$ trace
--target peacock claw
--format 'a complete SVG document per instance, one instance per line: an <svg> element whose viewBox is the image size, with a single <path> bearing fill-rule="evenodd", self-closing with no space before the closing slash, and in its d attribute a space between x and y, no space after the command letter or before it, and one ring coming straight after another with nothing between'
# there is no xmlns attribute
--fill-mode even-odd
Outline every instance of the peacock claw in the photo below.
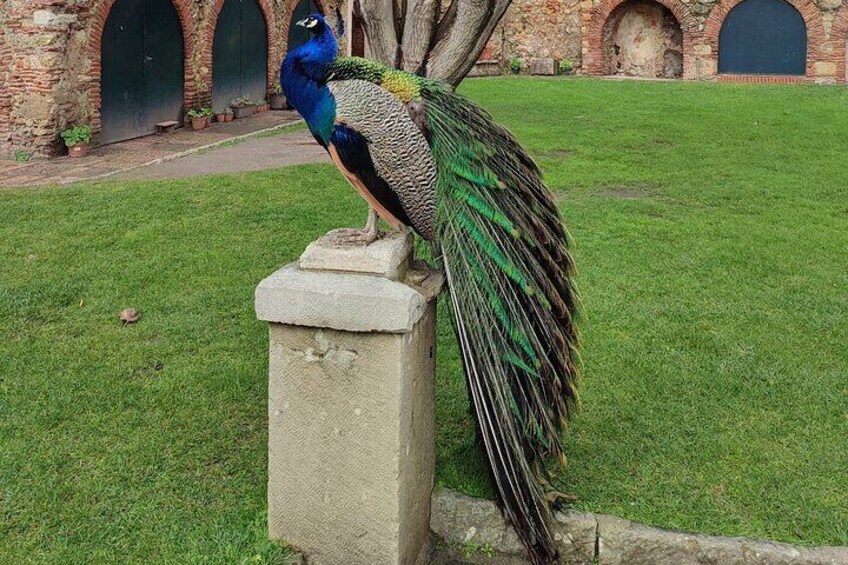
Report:
<svg viewBox="0 0 848 565"><path fill-rule="evenodd" d="M339 245L361 245L366 246L372 243L384 235L384 232L380 231L378 227L378 216L376 211L370 206L366 226L361 229L342 229L336 231L336 240Z"/></svg>
<svg viewBox="0 0 848 565"><path fill-rule="evenodd" d="M372 243L384 235L385 233L375 228L373 229L366 228L364 229L343 229L337 230L335 235L336 241L339 245L359 245L366 246Z"/></svg>

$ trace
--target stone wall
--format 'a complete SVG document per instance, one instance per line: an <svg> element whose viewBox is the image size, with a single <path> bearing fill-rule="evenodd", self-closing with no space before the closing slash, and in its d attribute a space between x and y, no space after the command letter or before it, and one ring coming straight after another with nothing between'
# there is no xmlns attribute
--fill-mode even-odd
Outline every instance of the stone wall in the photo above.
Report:
<svg viewBox="0 0 848 565"><path fill-rule="evenodd" d="M808 40L808 63L805 77L788 77L718 76L718 36L725 17L741 0L647 0L666 9L679 24L681 38L666 37L663 52L681 50L682 60L682 78L701 80L752 80L774 82L789 82L844 83L846 79L846 44L848 40L848 2L844 0L786 0L802 14L807 26ZM610 19L621 15L619 8L627 0L514 0L480 59L487 61L498 60L504 68L512 58L520 58L527 70L530 58L547 57L572 60L579 71L586 74L603 75L613 72L604 39L609 40ZM673 66L681 64L676 53L670 53L676 60L666 62L661 75L680 74Z"/></svg>
<svg viewBox="0 0 848 565"><path fill-rule="evenodd" d="M30 155L52 156L62 151L59 133L68 126L87 123L97 132L100 126L100 60L101 34L110 10L116 0L0 0L0 60L11 63L0 68L0 157L8 157L18 150ZM185 109L211 104L212 78L212 52L215 23L225 0L172 0L181 21L186 59L184 101ZM277 79L279 62L285 54L290 18L298 0L259 0L268 28L269 57L268 72L269 86Z"/></svg>
<svg viewBox="0 0 848 565"><path fill-rule="evenodd" d="M7 43L8 27L8 14L6 10L0 10L0 61L4 62L0 67L0 148L11 146L9 123L9 118L11 107L10 95L8 85L11 64L4 63L12 60L11 50Z"/></svg>

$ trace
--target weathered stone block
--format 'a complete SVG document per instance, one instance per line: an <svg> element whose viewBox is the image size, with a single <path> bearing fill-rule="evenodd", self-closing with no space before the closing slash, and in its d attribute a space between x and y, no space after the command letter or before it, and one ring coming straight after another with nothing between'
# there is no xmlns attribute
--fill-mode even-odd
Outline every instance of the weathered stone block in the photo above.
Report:
<svg viewBox="0 0 848 565"><path fill-rule="evenodd" d="M837 66L835 62L829 62L819 61L815 63L815 74L818 76L835 76L837 71Z"/></svg>
<svg viewBox="0 0 848 565"><path fill-rule="evenodd" d="M555 517L559 525L558 530L554 534L559 546L563 563L574 565L593 565L595 556L595 545L598 527L596 515L568 510L563 512L556 512Z"/></svg>
<svg viewBox="0 0 848 565"><path fill-rule="evenodd" d="M512 528L507 526L494 502L486 500L472 498L446 489L440 489L433 494L430 522L430 529L446 542L453 545L472 544L480 546L488 546L494 551L505 554L525 555L523 546Z"/></svg>
<svg viewBox="0 0 848 565"><path fill-rule="evenodd" d="M299 264L301 269L313 271L332 271L351 272L374 275L392 280L399 280L404 276L408 268L412 250L412 240L408 233L393 232L386 235L369 245L338 245L338 229L309 245L301 256Z"/></svg>
<svg viewBox="0 0 848 565"><path fill-rule="evenodd" d="M598 564L603 565L705 565L709 564L744 565L820 565L846 563L848 556L844 548L817 548L811 549L766 541L708 536L662 530L613 517L598 516Z"/></svg>
<svg viewBox="0 0 848 565"><path fill-rule="evenodd" d="M558 74L558 66L559 62L555 59L551 58L533 58L530 62L530 71L532 75L554 76Z"/></svg>

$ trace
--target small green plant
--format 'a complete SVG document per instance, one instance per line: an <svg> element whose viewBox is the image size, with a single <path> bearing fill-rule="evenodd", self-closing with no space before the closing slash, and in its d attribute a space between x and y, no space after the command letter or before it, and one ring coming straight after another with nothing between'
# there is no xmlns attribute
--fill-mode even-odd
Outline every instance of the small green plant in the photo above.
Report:
<svg viewBox="0 0 848 565"><path fill-rule="evenodd" d="M232 108L228 106L228 107L225 108L224 113L227 115L232 115L233 113L233 112Z"/></svg>
<svg viewBox="0 0 848 565"><path fill-rule="evenodd" d="M512 58L509 63L509 67L510 71L514 74L519 74L522 68L522 63L521 59L517 58Z"/></svg>
<svg viewBox="0 0 848 565"><path fill-rule="evenodd" d="M252 101L249 95L245 95L240 97L234 98L231 102L231 106L241 108L256 105Z"/></svg>
<svg viewBox="0 0 848 565"><path fill-rule="evenodd" d="M559 63L559 70L560 74L570 74L574 71L574 66L573 62L569 59L562 59Z"/></svg>
<svg viewBox="0 0 848 565"><path fill-rule="evenodd" d="M211 116L213 115L213 110L207 106L202 108L196 108L191 110L186 114L190 118L199 118Z"/></svg>
<svg viewBox="0 0 848 565"><path fill-rule="evenodd" d="M489 543L481 544L471 541L463 543L460 548L466 559L471 559L477 554L482 554L489 558L494 557L494 548Z"/></svg>
<svg viewBox="0 0 848 565"><path fill-rule="evenodd" d="M84 143L86 144L90 143L92 132L90 125L86 124L87 125L78 126L64 130L61 134L66 146L70 148L80 143Z"/></svg>
<svg viewBox="0 0 848 565"><path fill-rule="evenodd" d="M23 150L19 149L14 151L13 158L16 162L21 163L25 163L29 161L31 157L28 153Z"/></svg>
<svg viewBox="0 0 848 565"><path fill-rule="evenodd" d="M282 94L282 91L281 86L279 82L275 82L272 87L271 90L272 94Z"/></svg>

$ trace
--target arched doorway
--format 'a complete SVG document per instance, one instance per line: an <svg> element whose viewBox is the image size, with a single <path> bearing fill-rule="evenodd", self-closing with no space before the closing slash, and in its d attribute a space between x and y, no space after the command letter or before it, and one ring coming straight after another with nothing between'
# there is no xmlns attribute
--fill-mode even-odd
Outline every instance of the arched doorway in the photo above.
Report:
<svg viewBox="0 0 848 565"><path fill-rule="evenodd" d="M261 8L257 0L226 0L219 13L215 31L213 46L213 107L217 110L229 105L233 99L248 95L254 102L265 98L267 93L268 45L267 24Z"/></svg>
<svg viewBox="0 0 848 565"><path fill-rule="evenodd" d="M155 124L163 121L180 120L183 109L184 89L184 50L182 29L177 11L170 0L116 0L104 25L101 42L101 143L111 143L155 133Z"/></svg>
<svg viewBox="0 0 848 565"><path fill-rule="evenodd" d="M315 1L316 0L300 0L296 6L292 15L289 27L288 36L287 49L291 50L309 41L311 36L308 30L301 26L294 25L299 21L314 13L322 13Z"/></svg>
<svg viewBox="0 0 848 565"><path fill-rule="evenodd" d="M683 74L683 33L679 22L668 8L652 0L628 0L613 10L604 26L603 33L603 49L605 65L605 74L611 74L655 78L681 78Z"/></svg>
<svg viewBox="0 0 848 565"><path fill-rule="evenodd" d="M785 75L805 75L807 55L807 30L803 18L796 8L783 0L744 0L729 12L722 25L719 36L719 73Z"/></svg>

